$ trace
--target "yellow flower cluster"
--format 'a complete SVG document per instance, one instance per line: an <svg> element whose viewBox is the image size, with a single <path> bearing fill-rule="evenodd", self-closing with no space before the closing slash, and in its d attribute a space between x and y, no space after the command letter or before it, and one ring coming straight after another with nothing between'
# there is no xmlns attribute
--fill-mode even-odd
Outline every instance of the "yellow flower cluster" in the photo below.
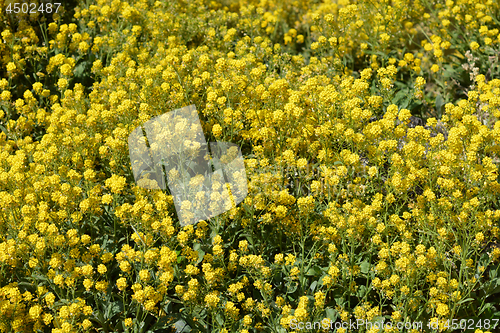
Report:
<svg viewBox="0 0 500 333"><path fill-rule="evenodd" d="M0 80L0 275L0 332L44 332L67 333L109 330L134 332L172 327L182 318L196 332L251 332L295 330L294 322L322 323L334 318L369 321L381 316L395 323L431 320L440 324L455 318L490 312L497 305L474 300L476 294L493 300L500 258L499 235L500 90L499 53L498 1L469 0L376 2L367 0L324 2L304 0L212 2L95 0L43 16L36 14L1 12L0 68L5 77ZM196 105L207 140L238 143L244 155L249 194L241 204L228 206L226 213L194 225L180 226L173 197L149 177L135 185L127 142L130 132L152 118L190 104ZM198 204L187 200L180 203L183 213L193 214ZM195 189L207 179L199 175L184 185ZM174 136L193 129L180 123ZM168 178L180 180L181 172L172 168ZM224 181L212 183L215 190L225 187ZM154 150L159 143L143 141ZM232 176L244 184L242 173ZM484 332L499 330L482 326Z"/></svg>

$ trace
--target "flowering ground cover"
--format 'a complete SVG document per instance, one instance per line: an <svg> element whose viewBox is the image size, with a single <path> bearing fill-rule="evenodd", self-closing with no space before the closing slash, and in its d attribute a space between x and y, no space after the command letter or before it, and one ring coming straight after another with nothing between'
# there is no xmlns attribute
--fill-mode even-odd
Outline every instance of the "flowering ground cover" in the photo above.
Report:
<svg viewBox="0 0 500 333"><path fill-rule="evenodd" d="M492 0L358 0L140 1L101 0L64 3L52 14L36 0L36 13L14 13L13 1L0 2L0 32L0 332L268 332L329 331L311 323L384 322L386 326L339 326L336 332L496 332L500 326L499 154L500 132L500 3ZM170 191L141 189L133 179L127 139L131 132L151 118L190 105L196 105L207 141L225 141L240 145L245 162L249 194L237 207L208 220L181 227ZM398 323L423 323L412 327L396 328Z"/></svg>

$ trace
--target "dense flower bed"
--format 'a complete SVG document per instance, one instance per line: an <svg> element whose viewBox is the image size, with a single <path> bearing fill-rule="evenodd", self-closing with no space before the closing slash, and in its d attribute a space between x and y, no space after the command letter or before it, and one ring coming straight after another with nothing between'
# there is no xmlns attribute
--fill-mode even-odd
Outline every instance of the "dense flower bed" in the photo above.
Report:
<svg viewBox="0 0 500 333"><path fill-rule="evenodd" d="M77 7L63 4L57 14L7 14L5 1L0 14L0 148L0 332L163 332L188 326L195 332L298 332L298 323L333 321L423 322L423 328L414 327L405 331L454 331L451 319L474 319L473 332L491 332L500 312L499 176L498 172L500 132L500 3L492 0L319 1L315 0L207 1L101 1L80 1ZM242 146L250 192L243 202L223 215L181 228L169 192L136 187L130 166L127 139L132 130L153 117L192 104L198 108L207 141L228 141ZM379 332L364 326L337 332Z"/></svg>

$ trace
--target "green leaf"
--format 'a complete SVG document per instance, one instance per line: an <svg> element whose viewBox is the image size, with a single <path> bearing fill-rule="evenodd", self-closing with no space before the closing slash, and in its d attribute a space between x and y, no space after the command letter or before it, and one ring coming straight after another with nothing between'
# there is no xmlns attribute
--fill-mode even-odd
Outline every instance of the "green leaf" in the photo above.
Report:
<svg viewBox="0 0 500 333"><path fill-rule="evenodd" d="M199 264L203 259L206 252L201 249L201 244L199 243L195 243L193 246L193 250L197 251L198 253L198 257L197 264Z"/></svg>
<svg viewBox="0 0 500 333"><path fill-rule="evenodd" d="M289 294L293 293L297 290L298 286L298 283L294 283L293 285L290 285L288 282L287 287L287 293Z"/></svg>
<svg viewBox="0 0 500 333"><path fill-rule="evenodd" d="M179 256L178 254L177 259L177 263L181 263L185 258L185 256Z"/></svg>
<svg viewBox="0 0 500 333"><path fill-rule="evenodd" d="M368 261L363 261L360 265L360 269L361 273L365 274L369 273L371 265Z"/></svg>
<svg viewBox="0 0 500 333"><path fill-rule="evenodd" d="M342 297L338 297L334 298L336 303L341 307L344 305L345 301L344 297L340 296Z"/></svg>
<svg viewBox="0 0 500 333"><path fill-rule="evenodd" d="M81 63L75 66L74 73L75 77L79 78L83 76L83 72L84 73L86 68L86 64L85 62L81 62Z"/></svg>
<svg viewBox="0 0 500 333"><path fill-rule="evenodd" d="M224 320L220 313L219 312L216 316L216 320L219 325L219 326L223 326L224 324Z"/></svg>
<svg viewBox="0 0 500 333"><path fill-rule="evenodd" d="M25 282L19 282L18 285L18 287L23 287L20 289L24 291L26 290L34 288L34 287L33 283Z"/></svg>
<svg viewBox="0 0 500 333"><path fill-rule="evenodd" d="M8 132L7 130L4 126L0 125L0 126L0 130L6 134L7 136Z"/></svg>
<svg viewBox="0 0 500 333"><path fill-rule="evenodd" d="M411 111L412 115L418 115L420 110L422 107L422 102L417 100L418 101L412 101L407 108Z"/></svg>
<svg viewBox="0 0 500 333"><path fill-rule="evenodd" d="M468 302L472 301L475 299L473 298L468 298L461 300L456 304L458 305Z"/></svg>
<svg viewBox="0 0 500 333"><path fill-rule="evenodd" d="M357 293L356 293L359 298L363 298L366 294L368 290L366 286L364 285L360 285L357 291Z"/></svg>
<svg viewBox="0 0 500 333"><path fill-rule="evenodd" d="M116 301L108 304L108 306L106 310L106 319L110 319L114 317L116 315L123 311L123 305L121 301Z"/></svg>
<svg viewBox="0 0 500 333"><path fill-rule="evenodd" d="M309 269L305 275L308 276L317 276L319 277L322 273L321 268L319 266L315 266L310 268Z"/></svg>
<svg viewBox="0 0 500 333"><path fill-rule="evenodd" d="M496 309L491 303L487 303L482 306L483 307L479 310L478 315L478 316L484 313L490 313L490 314L496 310Z"/></svg>
<svg viewBox="0 0 500 333"><path fill-rule="evenodd" d="M500 269L500 265L496 265L498 266L494 269L491 269L489 273L490 279L491 280L493 280L497 278ZM499 282L497 283L500 283L500 279L498 280Z"/></svg>
<svg viewBox="0 0 500 333"><path fill-rule="evenodd" d="M310 286L311 291L314 292L316 287L318 283L318 281L313 281Z"/></svg>
<svg viewBox="0 0 500 333"><path fill-rule="evenodd" d="M441 95L442 94L438 94L435 101L435 106L438 117L441 118L443 105L444 105L444 101Z"/></svg>
<svg viewBox="0 0 500 333"><path fill-rule="evenodd" d="M338 317L338 313L335 309L331 308L326 308L325 311L325 317L333 321L335 321Z"/></svg>
<svg viewBox="0 0 500 333"><path fill-rule="evenodd" d="M372 326L378 327L376 326L378 325L374 324L378 322L380 324L377 326L382 327L383 327L382 324L385 320L385 317L381 316L378 316L374 318L369 322L373 325Z"/></svg>
<svg viewBox="0 0 500 333"><path fill-rule="evenodd" d="M400 106L400 108L406 108L406 107L408 104L407 99L408 91L409 90L405 89L397 92L392 101L392 103ZM406 100L406 104L405 106L397 104L403 101Z"/></svg>
<svg viewBox="0 0 500 333"><path fill-rule="evenodd" d="M489 290L486 292L490 295L489 296L496 294L500 292L500 279L497 279L496 283L496 287L495 287L491 290Z"/></svg>
<svg viewBox="0 0 500 333"><path fill-rule="evenodd" d="M47 277L36 273L32 273L31 276L33 279L33 280L37 279L38 280L50 282L50 281Z"/></svg>

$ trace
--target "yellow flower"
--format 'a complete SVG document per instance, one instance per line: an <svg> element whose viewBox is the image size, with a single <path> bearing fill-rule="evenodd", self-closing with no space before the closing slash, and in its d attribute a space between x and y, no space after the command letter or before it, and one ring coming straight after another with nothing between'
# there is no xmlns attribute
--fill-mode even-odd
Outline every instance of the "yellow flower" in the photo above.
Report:
<svg viewBox="0 0 500 333"><path fill-rule="evenodd" d="M380 36L380 41L383 43L388 42L390 39L390 35L389 35L386 33L382 33Z"/></svg>
<svg viewBox="0 0 500 333"><path fill-rule="evenodd" d="M422 77L418 76L416 80L415 87L417 89L421 88L426 84L426 80Z"/></svg>
<svg viewBox="0 0 500 333"><path fill-rule="evenodd" d="M117 194L121 193L126 185L126 181L125 177L113 174L110 178L108 178L105 182L106 187L110 188L111 192Z"/></svg>
<svg viewBox="0 0 500 333"><path fill-rule="evenodd" d="M475 239L477 243L482 243L484 240L484 234L481 232L480 232L476 234Z"/></svg>
<svg viewBox="0 0 500 333"><path fill-rule="evenodd" d="M107 269L105 265L101 264L99 264L98 267L98 269L97 269L100 274L103 274L107 272Z"/></svg>
<svg viewBox="0 0 500 333"><path fill-rule="evenodd" d="M39 82L37 82L32 85L34 91L39 94L40 93L41 93L43 88L43 84Z"/></svg>
<svg viewBox="0 0 500 333"><path fill-rule="evenodd" d="M148 281L150 277L149 271L144 269L139 272L139 276L142 282L143 281Z"/></svg>
<svg viewBox="0 0 500 333"><path fill-rule="evenodd" d="M205 298L205 302L208 307L213 308L217 306L220 301L220 298L213 292L211 293L206 295Z"/></svg>
<svg viewBox="0 0 500 333"><path fill-rule="evenodd" d="M243 240L239 242L239 249L244 252L248 251L248 241L244 240Z"/></svg>
<svg viewBox="0 0 500 333"><path fill-rule="evenodd" d="M298 168L301 168L302 169L306 167L308 163L307 160L308 159L303 158L299 158L296 163Z"/></svg>
<svg viewBox="0 0 500 333"><path fill-rule="evenodd" d="M222 127L218 124L214 124L212 128L212 132L216 138L219 138L222 134Z"/></svg>
<svg viewBox="0 0 500 333"><path fill-rule="evenodd" d="M479 44L478 43L474 41L475 42L471 42L469 46L470 46L470 48L474 51L478 49L479 48Z"/></svg>
<svg viewBox="0 0 500 333"><path fill-rule="evenodd" d="M437 125L437 121L436 118L432 117L430 118L428 118L427 121L427 126L433 127Z"/></svg>
<svg viewBox="0 0 500 333"><path fill-rule="evenodd" d="M68 81L66 79L62 78L60 78L57 83L57 86L61 89L63 89L67 87L68 83Z"/></svg>
<svg viewBox="0 0 500 333"><path fill-rule="evenodd" d="M252 319L249 315L245 315L243 319L244 325L249 326L252 324Z"/></svg>
<svg viewBox="0 0 500 333"><path fill-rule="evenodd" d="M17 67L16 66L13 62L9 62L6 67L8 72L12 72L16 70Z"/></svg>
<svg viewBox="0 0 500 333"><path fill-rule="evenodd" d="M45 302L50 306L54 303L55 299L55 295L51 292L50 292L46 295L45 296Z"/></svg>
<svg viewBox="0 0 500 333"><path fill-rule="evenodd" d="M409 120L411 116L411 112L409 110L405 109L401 109L399 112L398 119L404 123L405 123Z"/></svg>
<svg viewBox="0 0 500 333"><path fill-rule="evenodd" d="M89 48L89 46L87 42L83 41L78 44L78 50L82 53L86 53Z"/></svg>
<svg viewBox="0 0 500 333"><path fill-rule="evenodd" d="M53 280L56 285L62 286L64 282L64 279L62 275L59 274L55 276Z"/></svg>
<svg viewBox="0 0 500 333"><path fill-rule="evenodd" d="M108 286L108 282L104 281L99 281L95 283L95 287L98 291L102 292L106 292L106 290Z"/></svg>
<svg viewBox="0 0 500 333"><path fill-rule="evenodd" d="M93 281L89 279L84 279L83 284L87 291L89 291L93 285Z"/></svg>
<svg viewBox="0 0 500 333"><path fill-rule="evenodd" d="M119 290L122 291L127 287L127 285L126 278L123 277L119 278L116 282L116 284Z"/></svg>
<svg viewBox="0 0 500 333"><path fill-rule="evenodd" d="M39 305L35 305L29 309L29 314L32 319L37 320L40 316L42 312L42 307Z"/></svg>
<svg viewBox="0 0 500 333"><path fill-rule="evenodd" d="M449 311L449 309L447 305L442 303L440 303L437 305L436 312L437 314L443 317L448 315Z"/></svg>
<svg viewBox="0 0 500 333"><path fill-rule="evenodd" d="M30 258L29 263L30 268L34 268L34 267L38 266L38 259L34 258Z"/></svg>
<svg viewBox="0 0 500 333"><path fill-rule="evenodd" d="M286 215L288 210L285 206L281 205L279 205L275 210L276 216L279 218L284 218Z"/></svg>
<svg viewBox="0 0 500 333"><path fill-rule="evenodd" d="M199 273L199 269L196 267L190 264L186 267L185 272L190 275L195 275Z"/></svg>
<svg viewBox="0 0 500 333"><path fill-rule="evenodd" d="M61 66L60 69L62 75L69 76L72 74L72 69L70 65L69 64L65 64Z"/></svg>
<svg viewBox="0 0 500 333"><path fill-rule="evenodd" d="M391 316L395 321L399 321L400 320L402 316L400 311L394 311Z"/></svg>
<svg viewBox="0 0 500 333"><path fill-rule="evenodd" d="M126 318L124 321L125 326L129 327L133 325L133 321L132 318Z"/></svg>
<svg viewBox="0 0 500 333"><path fill-rule="evenodd" d="M108 204L112 203L113 199L113 196L109 194L104 194L106 195L103 195L101 200L103 204Z"/></svg>
<svg viewBox="0 0 500 333"><path fill-rule="evenodd" d="M0 94L0 99L4 101L9 101L11 98L11 92L6 90L4 91Z"/></svg>

